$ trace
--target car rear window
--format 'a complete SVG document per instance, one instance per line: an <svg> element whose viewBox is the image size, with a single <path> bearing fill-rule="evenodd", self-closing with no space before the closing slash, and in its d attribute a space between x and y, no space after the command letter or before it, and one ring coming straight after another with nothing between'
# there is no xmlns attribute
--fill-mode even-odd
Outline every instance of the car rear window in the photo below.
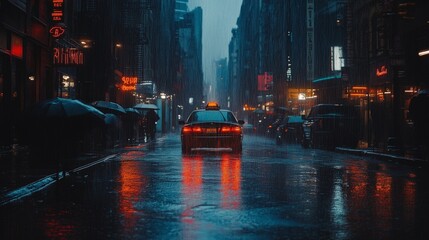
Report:
<svg viewBox="0 0 429 240"><path fill-rule="evenodd" d="M225 111L196 111L192 113L188 119L188 123L197 122L231 122L236 123L237 121L235 117L232 113L233 112Z"/></svg>

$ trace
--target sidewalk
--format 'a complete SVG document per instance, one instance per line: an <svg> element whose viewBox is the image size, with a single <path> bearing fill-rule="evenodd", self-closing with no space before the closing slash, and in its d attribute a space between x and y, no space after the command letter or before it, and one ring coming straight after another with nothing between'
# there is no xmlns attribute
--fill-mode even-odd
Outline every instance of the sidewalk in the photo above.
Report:
<svg viewBox="0 0 429 240"><path fill-rule="evenodd" d="M379 149L373 148L352 148L338 147L334 150L338 152L353 154L356 155L369 157L374 158L380 160L390 161L394 162L410 164L418 164L427 166L428 165L428 161L422 159L416 156L412 153L407 153L403 154L397 153L391 153L383 151Z"/></svg>
<svg viewBox="0 0 429 240"><path fill-rule="evenodd" d="M50 185L68 174L62 171L56 163L45 163L39 159L34 159L29 153L28 148L24 146L14 145L14 146L5 148L5 147L0 148L0 206L12 201L16 198L24 197L25 196L38 191ZM72 164L70 167L70 171L87 166L104 159L109 158L109 156L115 155L114 151L110 150L104 151L83 153L72 159Z"/></svg>

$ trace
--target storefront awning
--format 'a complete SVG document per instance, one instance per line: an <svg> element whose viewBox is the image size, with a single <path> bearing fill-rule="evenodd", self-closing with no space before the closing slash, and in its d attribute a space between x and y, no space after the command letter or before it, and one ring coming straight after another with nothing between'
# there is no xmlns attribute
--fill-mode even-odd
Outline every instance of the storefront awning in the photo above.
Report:
<svg viewBox="0 0 429 240"><path fill-rule="evenodd" d="M313 83L319 83L331 80L336 80L341 79L341 74L337 74L335 75L322 78L320 78L313 80Z"/></svg>

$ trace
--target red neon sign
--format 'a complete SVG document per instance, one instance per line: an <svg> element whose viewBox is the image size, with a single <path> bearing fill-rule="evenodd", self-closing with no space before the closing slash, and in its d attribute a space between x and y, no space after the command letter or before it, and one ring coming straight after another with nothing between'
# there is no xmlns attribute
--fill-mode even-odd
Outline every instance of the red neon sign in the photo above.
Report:
<svg viewBox="0 0 429 240"><path fill-rule="evenodd" d="M388 70L386 66L384 65L376 69L376 76L379 77L384 76L388 74Z"/></svg>
<svg viewBox="0 0 429 240"><path fill-rule="evenodd" d="M52 0L53 8L51 15L53 23L54 22L63 22L63 6L64 0Z"/></svg>
<svg viewBox="0 0 429 240"><path fill-rule="evenodd" d="M52 37L57 38L61 37L64 33L65 32L65 28L64 28L60 26L56 26L52 27L49 31L51 33Z"/></svg>
<svg viewBox="0 0 429 240"><path fill-rule="evenodd" d="M57 65L80 65L84 64L84 53L81 51L77 49L73 48L53 48L53 63Z"/></svg>
<svg viewBox="0 0 429 240"><path fill-rule="evenodd" d="M131 91L136 90L136 86L138 79L137 77L124 76L120 79L122 80L122 85L121 83L118 87L123 91Z"/></svg>

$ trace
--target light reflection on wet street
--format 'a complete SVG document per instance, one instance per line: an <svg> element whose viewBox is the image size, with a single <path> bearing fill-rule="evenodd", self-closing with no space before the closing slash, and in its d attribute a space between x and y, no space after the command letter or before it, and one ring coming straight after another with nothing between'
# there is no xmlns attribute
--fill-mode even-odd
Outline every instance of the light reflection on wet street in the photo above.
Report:
<svg viewBox="0 0 429 240"><path fill-rule="evenodd" d="M427 168L367 159L323 150L303 149L298 145L275 145L274 140L261 137L245 136L242 155L224 151L197 151L190 155L182 155L180 149L180 139L178 135L166 135L153 143L125 148L123 152L114 159L74 174L47 190L16 203L1 207L1 239L144 239L149 238L172 239L232 239L243 238L322 239L422 239L429 235L424 223L429 218L428 205Z"/></svg>

